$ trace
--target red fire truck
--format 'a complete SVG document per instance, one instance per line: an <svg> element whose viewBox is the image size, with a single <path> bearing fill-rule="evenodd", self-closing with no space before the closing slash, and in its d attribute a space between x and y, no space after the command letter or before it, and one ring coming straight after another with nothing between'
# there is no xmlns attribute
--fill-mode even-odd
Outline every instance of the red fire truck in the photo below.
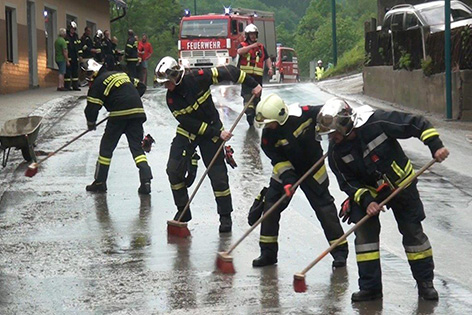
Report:
<svg viewBox="0 0 472 315"><path fill-rule="evenodd" d="M276 56L276 44L274 14L271 12L258 11L246 9L238 8L229 13L229 10L223 14L210 14L194 16L186 16L181 19L178 44L179 56L179 63L188 68L202 68L232 64L236 66L238 59L237 48L244 39L244 29L248 24L253 23L258 27L259 33L258 41L264 44L270 56Z"/></svg>

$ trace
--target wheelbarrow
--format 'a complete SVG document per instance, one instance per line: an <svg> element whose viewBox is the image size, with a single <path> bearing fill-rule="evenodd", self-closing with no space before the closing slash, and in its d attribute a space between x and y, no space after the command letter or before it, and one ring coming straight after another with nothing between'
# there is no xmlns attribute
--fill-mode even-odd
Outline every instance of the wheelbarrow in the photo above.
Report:
<svg viewBox="0 0 472 315"><path fill-rule="evenodd" d="M21 149L22 155L25 160L36 162L37 160L34 150L34 146L38 135L42 119L40 116L30 116L28 117L22 117L6 121L3 127L0 131L0 147L3 151L2 167L5 167L7 163L11 148Z"/></svg>

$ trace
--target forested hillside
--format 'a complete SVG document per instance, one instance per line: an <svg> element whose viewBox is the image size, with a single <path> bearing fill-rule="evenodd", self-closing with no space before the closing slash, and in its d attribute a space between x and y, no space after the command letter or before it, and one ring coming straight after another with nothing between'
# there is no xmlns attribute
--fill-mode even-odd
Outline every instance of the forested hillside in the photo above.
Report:
<svg viewBox="0 0 472 315"><path fill-rule="evenodd" d="M294 47L298 53L302 71L302 75L308 75L308 63L312 60L322 59L326 64L332 60L331 29L331 0L298 0L294 1L280 0L141 0L126 0L128 7L126 16L112 24L112 35L117 36L120 42L120 49L125 47L127 29L132 28L138 35L146 33L155 50L150 66L153 70L157 60L166 55L177 56L177 35L180 19L183 14L183 9L188 8L194 14L196 4L197 14L216 13L222 13L225 6L248 8L256 10L270 11L275 13L277 32L277 41L286 46ZM363 23L376 15L376 1L370 0L337 0L337 22L338 56L350 50L363 40ZM119 14L112 9L112 16Z"/></svg>

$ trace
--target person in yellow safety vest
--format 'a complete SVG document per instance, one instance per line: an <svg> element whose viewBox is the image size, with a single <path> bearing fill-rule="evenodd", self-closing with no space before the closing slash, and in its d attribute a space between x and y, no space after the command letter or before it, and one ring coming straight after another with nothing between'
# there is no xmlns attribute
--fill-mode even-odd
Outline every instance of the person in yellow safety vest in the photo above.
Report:
<svg viewBox="0 0 472 315"><path fill-rule="evenodd" d="M324 73L325 69L322 64L322 60L318 60L317 65L315 69L315 74L316 80L320 81Z"/></svg>
<svg viewBox="0 0 472 315"><path fill-rule="evenodd" d="M239 58L238 65L240 69L244 71L257 81L262 87L263 80L264 64L268 67L268 76L272 77L273 73L272 64L266 49L262 43L257 42L258 36L258 28L253 24L248 24L245 29L246 40L240 44L237 51ZM249 105L248 109L246 111L247 120L250 126L253 126L255 114L255 108L260 100L260 96L254 98L253 103ZM243 85L241 91L241 95L244 100L244 105L248 102L252 96L252 92L250 88Z"/></svg>

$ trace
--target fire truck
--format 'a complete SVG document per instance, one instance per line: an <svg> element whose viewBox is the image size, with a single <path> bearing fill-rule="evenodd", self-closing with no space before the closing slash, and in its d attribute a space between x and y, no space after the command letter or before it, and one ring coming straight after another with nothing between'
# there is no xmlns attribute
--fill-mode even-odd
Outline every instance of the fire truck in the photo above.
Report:
<svg viewBox="0 0 472 315"><path fill-rule="evenodd" d="M237 49L239 45L244 39L244 30L247 25L253 23L258 27L259 32L258 39L267 49L269 56L276 56L276 43L274 13L240 8L236 8L231 11L226 8L224 14L210 14L194 16L187 14L181 19L178 44L179 58L179 63L187 68L205 68L226 65L237 65L238 59Z"/></svg>

